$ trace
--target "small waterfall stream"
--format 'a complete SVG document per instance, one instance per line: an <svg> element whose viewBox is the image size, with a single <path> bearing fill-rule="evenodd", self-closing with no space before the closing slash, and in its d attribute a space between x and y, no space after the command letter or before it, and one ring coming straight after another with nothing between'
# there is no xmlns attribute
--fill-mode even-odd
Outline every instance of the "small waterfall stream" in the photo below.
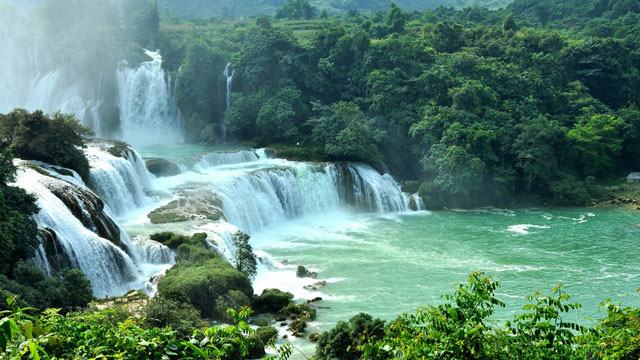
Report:
<svg viewBox="0 0 640 360"><path fill-rule="evenodd" d="M235 70L229 61L225 67L223 74L225 75L226 79L226 109L228 110L231 106L232 101L231 96L232 87L233 83L233 78L235 74ZM220 122L220 126L222 135L222 139L223 143L226 143L226 126L224 121L224 117L222 117Z"/></svg>

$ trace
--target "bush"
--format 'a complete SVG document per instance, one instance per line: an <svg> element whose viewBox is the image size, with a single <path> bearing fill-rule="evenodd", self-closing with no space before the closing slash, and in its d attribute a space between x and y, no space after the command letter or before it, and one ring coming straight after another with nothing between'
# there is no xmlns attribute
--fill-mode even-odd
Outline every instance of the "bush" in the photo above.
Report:
<svg viewBox="0 0 640 360"><path fill-rule="evenodd" d="M384 337L384 322L379 319L374 319L368 314L361 313L351 318L348 322L340 321L334 329L321 334L317 344L315 357L319 360L341 359L342 360L356 360L361 358L362 353L357 347L368 341L375 341Z"/></svg>
<svg viewBox="0 0 640 360"><path fill-rule="evenodd" d="M269 326L265 326L257 329L255 333L255 336L259 338L264 344L268 344L272 342L273 341L277 340L278 336L278 331L276 328Z"/></svg>
<svg viewBox="0 0 640 360"><path fill-rule="evenodd" d="M145 327L149 329L156 327L160 328L169 327L178 332L179 336L187 336L191 334L193 330L201 327L202 323L200 319L200 312L189 304L177 301L161 296L156 296L147 304L143 310Z"/></svg>
<svg viewBox="0 0 640 360"><path fill-rule="evenodd" d="M65 313L85 306L92 300L92 290L90 282L80 270L74 269L68 269L61 272L59 277L48 277L45 273L30 262L21 261L16 266L13 279L10 279L3 275L0 275L0 289L12 294L17 295L23 304L43 310L47 308L59 308ZM1 308L6 303L2 302L0 305Z"/></svg>

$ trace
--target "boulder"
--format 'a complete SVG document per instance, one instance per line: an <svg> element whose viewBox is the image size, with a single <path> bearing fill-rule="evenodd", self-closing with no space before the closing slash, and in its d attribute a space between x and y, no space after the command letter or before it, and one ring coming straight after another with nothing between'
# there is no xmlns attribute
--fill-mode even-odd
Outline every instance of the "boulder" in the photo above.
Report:
<svg viewBox="0 0 640 360"><path fill-rule="evenodd" d="M312 272L307 269L303 266L301 266L301 265L297 267L296 272L296 276L299 278L305 278L307 277L312 278L317 278L317 274L316 272Z"/></svg>
<svg viewBox="0 0 640 360"><path fill-rule="evenodd" d="M317 342L320 336L319 334L314 332L315 333L311 333L308 338L309 340L309 341L313 342Z"/></svg>
<svg viewBox="0 0 640 360"><path fill-rule="evenodd" d="M163 177L174 176L180 174L180 169L178 165L168 160L160 158L150 158L145 160L146 166L149 171L153 174L158 177Z"/></svg>

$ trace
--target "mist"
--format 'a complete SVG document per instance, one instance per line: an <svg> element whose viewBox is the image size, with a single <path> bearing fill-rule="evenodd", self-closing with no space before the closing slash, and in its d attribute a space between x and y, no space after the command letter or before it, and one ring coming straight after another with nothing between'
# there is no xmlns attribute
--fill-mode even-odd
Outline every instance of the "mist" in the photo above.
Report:
<svg viewBox="0 0 640 360"><path fill-rule="evenodd" d="M175 141L179 136L179 111L175 108L168 74L161 68L161 61L146 54L144 48L154 51L159 19L155 3L147 0L0 0L0 77L0 113L10 112L15 108L24 108L31 111L42 110L48 114L58 111L74 114L82 124L92 129L97 137L128 140L133 143L149 143ZM122 75L137 71L137 76ZM164 97L156 101L151 100L156 97ZM140 72L140 67L149 70ZM129 89L125 95L123 89ZM121 81L134 82L125 84Z"/></svg>

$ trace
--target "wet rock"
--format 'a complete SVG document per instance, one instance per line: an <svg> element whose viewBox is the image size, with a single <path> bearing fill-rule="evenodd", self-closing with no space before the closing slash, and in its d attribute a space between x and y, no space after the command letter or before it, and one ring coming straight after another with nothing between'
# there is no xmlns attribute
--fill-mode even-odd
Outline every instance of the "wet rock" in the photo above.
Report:
<svg viewBox="0 0 640 360"><path fill-rule="evenodd" d="M320 336L319 334L314 332L315 333L311 333L308 338L311 342L316 342L318 341Z"/></svg>
<svg viewBox="0 0 640 360"><path fill-rule="evenodd" d="M168 160L160 158L150 158L145 160L146 166L149 171L153 174L159 177L163 177L174 176L180 174L180 169L178 165Z"/></svg>
<svg viewBox="0 0 640 360"><path fill-rule="evenodd" d="M320 281L310 285L306 285L302 287L306 290L313 291L314 291L319 289L327 285L327 282L325 281Z"/></svg>
<svg viewBox="0 0 640 360"><path fill-rule="evenodd" d="M89 191L64 181L52 178L44 184L54 195L60 199L77 219L88 229L92 231L101 237L110 241L115 245L127 250L121 242L121 233L115 221L109 216L104 211L105 206L103 201L96 195Z"/></svg>
<svg viewBox="0 0 640 360"><path fill-rule="evenodd" d="M308 278L306 277L313 278L317 278L317 274L316 272L312 272L307 269L303 266L301 266L301 265L297 267L296 272L296 276L299 278Z"/></svg>

